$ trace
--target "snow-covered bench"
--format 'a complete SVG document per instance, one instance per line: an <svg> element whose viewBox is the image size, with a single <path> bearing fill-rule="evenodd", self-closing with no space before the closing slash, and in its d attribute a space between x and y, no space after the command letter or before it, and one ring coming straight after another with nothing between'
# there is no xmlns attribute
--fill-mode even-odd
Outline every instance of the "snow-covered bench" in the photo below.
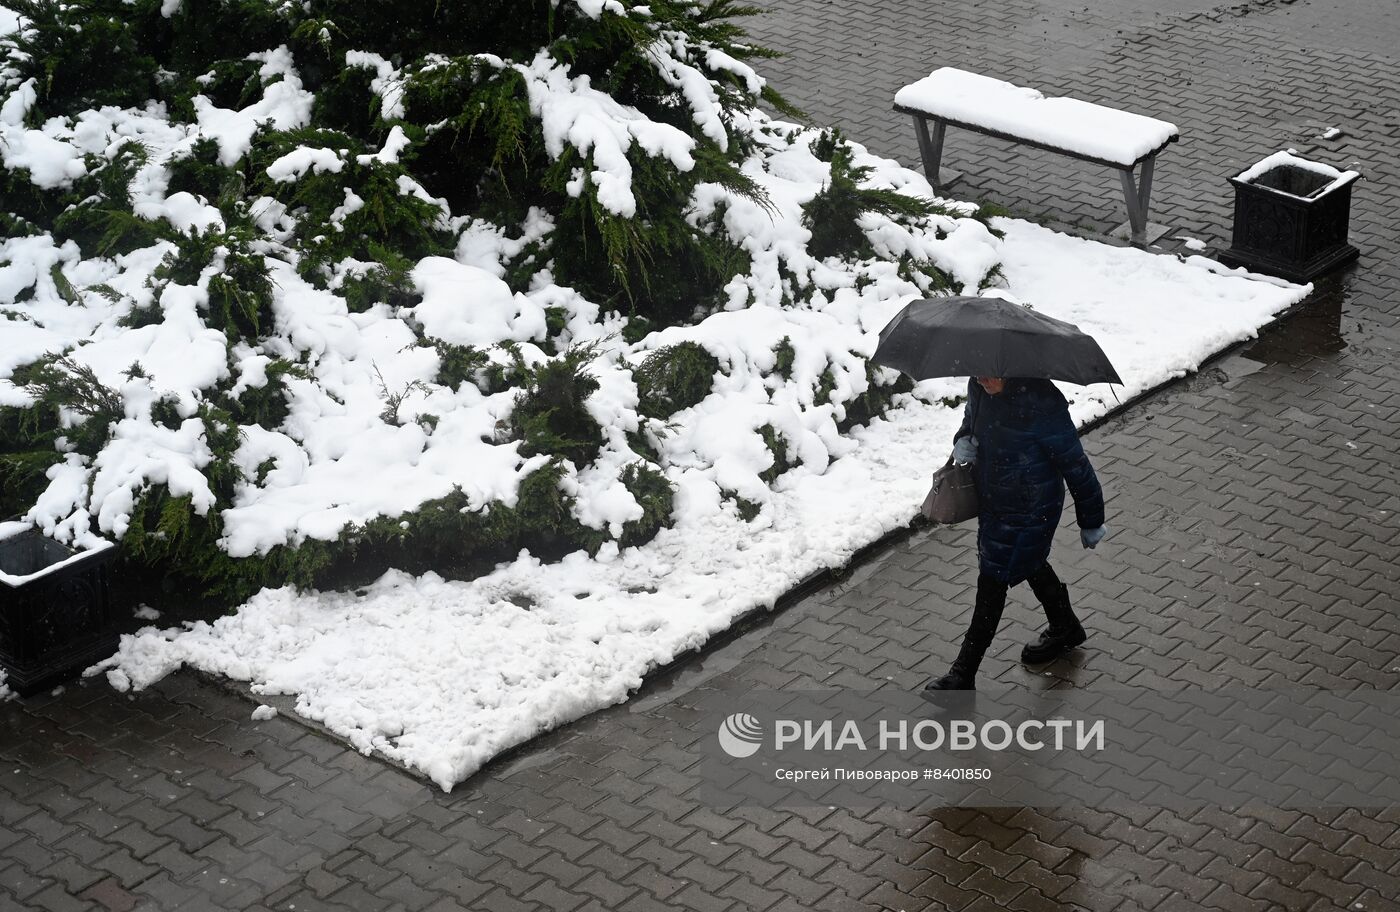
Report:
<svg viewBox="0 0 1400 912"><path fill-rule="evenodd" d="M1155 157L1166 145L1179 139L1175 124L1071 98L1044 96L1040 91L946 66L896 93L894 109L912 115L925 171L934 189L942 189L939 175L945 131L950 125L1110 167L1119 170L1128 213L1128 228L1132 243L1141 246L1149 242L1147 218ZM1136 181L1133 171L1141 167Z"/></svg>

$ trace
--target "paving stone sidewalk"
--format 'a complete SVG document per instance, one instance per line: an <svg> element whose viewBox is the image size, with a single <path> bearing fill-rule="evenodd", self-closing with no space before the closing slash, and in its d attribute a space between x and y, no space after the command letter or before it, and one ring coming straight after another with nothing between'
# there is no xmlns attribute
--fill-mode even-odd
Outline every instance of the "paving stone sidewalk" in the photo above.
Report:
<svg viewBox="0 0 1400 912"><path fill-rule="evenodd" d="M649 683L634 700L551 733L447 795L283 718L251 723L250 704L188 674L175 675L143 694L121 695L94 681L34 700L0 704L0 910L658 910L922 910L1327 912L1400 909L1400 810L1042 809L711 811L698 799L693 702L700 694L820 686L912 688L951 660L976 579L971 528L918 532L828 587ZM1005 687L1194 686L1292 683L1331 688L1400 687L1400 366L1400 240L1396 237L1400 26L1381 0L1258 2L1218 7L1190 0L836 2L777 0L755 31L792 55L768 68L776 85L821 122L835 122L876 151L917 162L911 128L888 109L895 87L945 63L1174 119L1184 138L1161 158L1153 217L1214 245L1228 241L1228 174L1285 144L1364 171L1352 217L1362 263L1328 282L1297 316L1199 375L1137 405L1084 438L1107 489L1111 538L1095 552L1079 551L1068 517L1054 558L1093 631L1088 647L1037 675L1014 661L1038 620L1028 592L1016 589L986 672ZM952 133L947 161L975 175L959 192L1099 231L1122 221L1113 174ZM1345 131L1334 141L1316 139L1326 125Z"/></svg>

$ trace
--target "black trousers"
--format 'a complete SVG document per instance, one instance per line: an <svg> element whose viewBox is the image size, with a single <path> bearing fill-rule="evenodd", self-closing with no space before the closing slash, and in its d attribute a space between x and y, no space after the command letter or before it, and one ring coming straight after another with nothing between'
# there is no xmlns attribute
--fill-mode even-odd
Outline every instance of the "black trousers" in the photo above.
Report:
<svg viewBox="0 0 1400 912"><path fill-rule="evenodd" d="M987 574L979 574L975 607L963 645L985 652L995 636L1004 610L1008 589L1007 584ZM1073 622L1073 614L1061 583L1048 561L1026 579L1044 608L1051 627L1061 627Z"/></svg>

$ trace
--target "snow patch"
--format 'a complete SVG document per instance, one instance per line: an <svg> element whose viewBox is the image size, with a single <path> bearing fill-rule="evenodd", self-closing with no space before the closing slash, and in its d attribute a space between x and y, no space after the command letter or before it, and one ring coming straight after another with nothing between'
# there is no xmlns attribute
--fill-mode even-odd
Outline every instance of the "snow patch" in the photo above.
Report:
<svg viewBox="0 0 1400 912"><path fill-rule="evenodd" d="M546 316L543 308L523 295L512 293L505 282L483 269L443 257L429 257L420 261L411 274L416 290L424 295L423 302L410 311L429 336L451 343L485 348L504 340L523 341L545 338Z"/></svg>
<svg viewBox="0 0 1400 912"><path fill-rule="evenodd" d="M0 36L9 34L19 29L22 21L18 15L11 10L3 6L0 6Z"/></svg>
<svg viewBox="0 0 1400 912"><path fill-rule="evenodd" d="M1353 170L1341 170L1326 164L1303 158L1294 149L1287 149L1272 154L1236 175L1235 179L1244 182L1250 182L1276 168L1282 166L1291 166L1318 174L1329 179L1329 183L1320 189L1310 194L1308 198L1317 199L1360 177L1360 173ZM1286 196L1294 196L1276 188L1264 188Z"/></svg>
<svg viewBox="0 0 1400 912"><path fill-rule="evenodd" d="M266 168L266 174L276 182L293 182L299 179L309 170L313 173L318 174L327 172L338 173L343 169L345 163L341 153L331 149L322 148L301 147L278 158Z"/></svg>
<svg viewBox="0 0 1400 912"><path fill-rule="evenodd" d="M220 150L220 163L231 168L250 150L252 137L261 121L271 121L276 130L290 130L309 125L315 95L305 90L295 69L292 55L285 45L271 51L249 54L247 59L263 61L258 75L265 80L279 75L282 79L267 86L261 99L248 107L237 111L217 107L204 94L193 98L200 134L217 140Z"/></svg>
<svg viewBox="0 0 1400 912"><path fill-rule="evenodd" d="M822 431L831 404L784 409L757 390L776 335L790 334L797 354L794 369L809 377L834 357L843 383L864 381L840 352L871 349L885 320L916 294L833 299L809 309L750 308L654 335L630 357L685 338L698 341L730 367L711 397L677 417L678 435L665 441L668 474L678 485L676 524L640 548L605 547L591 560L581 552L547 565L526 554L469 583L391 572L360 593L297 593L289 588L262 591L232 615L178 630L124 637L117 654L102 666L115 686L144 687L185 663L252 684L257 693L295 695L297 713L321 722L364 752L374 751L411 766L447 790L509 747L599 708L625 700L646 673L704 642L748 611L767 606L811 573L846 563L857 549L909 521L925 493L928 472L941 462L962 415L937 403L966 389L959 379L926 381L886 418L839 438ZM1264 282L1240 271L1213 272L1202 257L1181 260L1061 235L1027 222L999 219L1006 293L1094 334L1126 380L1122 399L1195 368L1212 352L1247 337L1310 288ZM749 476L772 461L746 430L766 420L802 453L803 463L772 488L749 487ZM1064 387L1075 419L1082 423L1105 413L1115 402L1104 387ZM577 484L610 492L594 500L600 524L624 521L632 509L602 478L580 474ZM759 517L747 523L718 494L725 484L764 500Z"/></svg>
<svg viewBox="0 0 1400 912"><path fill-rule="evenodd" d="M405 113L403 104L404 88L404 81L400 73L388 60L377 54L365 51L346 51L345 62L348 67L357 67L373 70L376 74L370 85L371 90L379 97L381 102L380 116L384 121L403 118Z"/></svg>
<svg viewBox="0 0 1400 912"><path fill-rule="evenodd" d="M398 163L399 157L403 150L409 146L411 141L401 126L395 125L390 132L381 151L372 155L368 154L357 155L357 163L367 165L377 162L385 164L393 164Z"/></svg>
<svg viewBox="0 0 1400 912"><path fill-rule="evenodd" d="M629 218L636 213L636 201L631 189L632 168L626 154L634 142L651 157L665 157L678 171L687 172L694 168L694 140L677 128L651 120L634 108L620 104L609 95L591 88L588 75L570 76L568 67L559 63L545 51L541 51L530 65L513 65L525 77L532 114L541 120L548 154L559 160L567 144L592 161L591 179L596 187L599 202L613 214Z"/></svg>
<svg viewBox="0 0 1400 912"><path fill-rule="evenodd" d="M47 124L43 130L26 129L11 121L22 121L26 107L22 105L12 105L8 99L5 106L0 112L0 157L6 167L12 170L28 169L31 182L45 190L71 186L72 182L88 173L80 151L70 142L55 137L53 133L57 128Z"/></svg>

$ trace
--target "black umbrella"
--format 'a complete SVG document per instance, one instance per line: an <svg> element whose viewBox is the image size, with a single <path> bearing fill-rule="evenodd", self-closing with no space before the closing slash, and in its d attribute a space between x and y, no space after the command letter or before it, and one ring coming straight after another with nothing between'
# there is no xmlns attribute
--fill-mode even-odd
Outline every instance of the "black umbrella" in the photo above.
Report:
<svg viewBox="0 0 1400 912"><path fill-rule="evenodd" d="M1040 314L1024 306L995 297L948 297L913 301L902 310L880 332L880 343L871 360L877 364L894 368L917 379L953 376L1056 379L1083 385L1102 382L1121 383L1121 379L1096 341L1072 324Z"/></svg>

